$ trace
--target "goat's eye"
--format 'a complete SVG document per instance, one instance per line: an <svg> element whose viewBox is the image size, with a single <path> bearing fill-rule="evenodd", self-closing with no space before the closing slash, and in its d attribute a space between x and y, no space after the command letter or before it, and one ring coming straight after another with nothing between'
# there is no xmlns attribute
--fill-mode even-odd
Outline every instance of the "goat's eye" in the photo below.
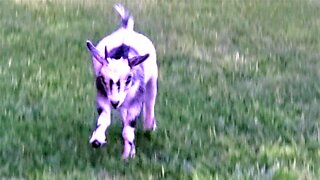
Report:
<svg viewBox="0 0 320 180"><path fill-rule="evenodd" d="M120 89L120 80L118 80L116 84L119 92Z"/></svg>
<svg viewBox="0 0 320 180"><path fill-rule="evenodd" d="M127 85L131 82L131 78L133 77L129 76L128 77L125 84Z"/></svg>

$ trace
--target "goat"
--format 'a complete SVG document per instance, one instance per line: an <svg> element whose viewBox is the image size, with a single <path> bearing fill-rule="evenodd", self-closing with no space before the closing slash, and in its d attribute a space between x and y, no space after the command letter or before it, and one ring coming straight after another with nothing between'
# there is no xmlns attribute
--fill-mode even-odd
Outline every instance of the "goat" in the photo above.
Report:
<svg viewBox="0 0 320 180"><path fill-rule="evenodd" d="M105 133L111 122L111 111L112 107L119 111L123 126L122 131L122 136L124 144L123 149L122 158L134 157L136 152L134 140L135 136L136 120L143 108L143 128L146 130L156 130L156 122L154 110L155 106L157 91L157 87L158 69L156 59L156 51L154 46L150 39L134 30L134 22L133 18L125 8L121 4L117 4L113 7L119 14L121 18L121 25L116 31L105 37L95 46L91 41L87 40L86 45L90 53L93 64L93 68L95 75L97 92L96 95L96 103L99 116L97 120L96 126L89 141L95 149L106 143L106 137Z"/></svg>

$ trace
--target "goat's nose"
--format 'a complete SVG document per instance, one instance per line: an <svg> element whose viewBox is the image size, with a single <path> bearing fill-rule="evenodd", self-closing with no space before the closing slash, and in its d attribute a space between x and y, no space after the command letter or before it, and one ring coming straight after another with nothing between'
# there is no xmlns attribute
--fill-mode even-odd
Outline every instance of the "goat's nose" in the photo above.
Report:
<svg viewBox="0 0 320 180"><path fill-rule="evenodd" d="M118 104L119 106L119 101L111 101L112 106L115 108L117 108Z"/></svg>

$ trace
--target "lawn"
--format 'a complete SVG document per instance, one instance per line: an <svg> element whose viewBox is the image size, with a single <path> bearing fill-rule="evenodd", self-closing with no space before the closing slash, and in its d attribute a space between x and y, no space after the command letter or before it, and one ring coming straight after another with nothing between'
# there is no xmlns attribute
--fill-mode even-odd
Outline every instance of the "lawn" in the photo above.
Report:
<svg viewBox="0 0 320 180"><path fill-rule="evenodd" d="M117 113L113 112L113 121L108 133L108 145L99 149L92 149L88 141L97 116L95 108L95 88L90 58L85 46L87 38L96 43L107 34L115 30L119 23L119 18L112 8L115 0L2 0L0 4L0 118L0 179L172 179L317 179L320 174L320 3L316 0L184 0L159 1L153 0L121 1L135 16L135 29L151 38L157 48L159 71L159 90L156 107L158 130L153 133L144 133L140 122L136 134L137 156L127 162L121 161L121 124Z"/></svg>

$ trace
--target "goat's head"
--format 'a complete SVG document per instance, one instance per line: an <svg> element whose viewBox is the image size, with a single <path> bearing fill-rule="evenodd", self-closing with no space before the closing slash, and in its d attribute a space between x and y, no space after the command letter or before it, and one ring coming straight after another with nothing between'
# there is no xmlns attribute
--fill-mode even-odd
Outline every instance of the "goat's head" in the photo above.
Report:
<svg viewBox="0 0 320 180"><path fill-rule="evenodd" d="M130 88L132 87L132 75L133 77L132 68L140 64L146 60L150 56L148 54L141 56L135 56L131 58L126 57L122 57L118 59L113 59L108 56L107 46L104 51L105 56L103 57L93 44L89 41L87 41L87 47L92 56L101 64L101 68L99 72L99 77L102 84L103 89L111 103L114 108L120 107L128 93Z"/></svg>

